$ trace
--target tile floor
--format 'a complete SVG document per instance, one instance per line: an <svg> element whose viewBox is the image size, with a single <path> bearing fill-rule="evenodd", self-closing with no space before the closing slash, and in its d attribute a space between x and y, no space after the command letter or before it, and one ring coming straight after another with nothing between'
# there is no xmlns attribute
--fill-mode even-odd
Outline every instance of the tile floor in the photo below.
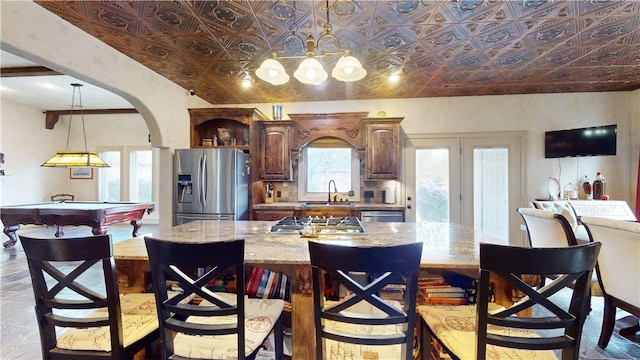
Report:
<svg viewBox="0 0 640 360"><path fill-rule="evenodd" d="M24 253L18 243L13 249L1 249L0 270L0 359L23 359L27 360L41 359L39 336L38 330L33 309L33 296L30 279ZM594 297L592 301L592 311L585 324L582 342L580 359L640 359L640 333L628 340L615 332L606 350L597 347L597 341L599 336L602 316L602 298ZM110 227L114 242L131 237L131 226L127 224L118 224ZM52 236L55 231L54 227L32 227L19 230L18 234L47 237ZM65 228L66 236L82 236L90 234L90 229L86 227L75 227L69 226ZM146 224L140 230L141 235L155 231L158 226Z"/></svg>

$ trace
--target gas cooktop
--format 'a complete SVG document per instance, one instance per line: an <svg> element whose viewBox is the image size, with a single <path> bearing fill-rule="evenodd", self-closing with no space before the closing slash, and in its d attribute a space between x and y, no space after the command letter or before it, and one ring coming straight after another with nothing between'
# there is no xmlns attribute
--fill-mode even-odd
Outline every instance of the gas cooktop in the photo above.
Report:
<svg viewBox="0 0 640 360"><path fill-rule="evenodd" d="M299 234L303 229L305 224L313 224L319 234L364 234L365 232L361 222L357 217L331 217L327 218L313 217L284 217L271 227L270 232L273 233L282 233Z"/></svg>

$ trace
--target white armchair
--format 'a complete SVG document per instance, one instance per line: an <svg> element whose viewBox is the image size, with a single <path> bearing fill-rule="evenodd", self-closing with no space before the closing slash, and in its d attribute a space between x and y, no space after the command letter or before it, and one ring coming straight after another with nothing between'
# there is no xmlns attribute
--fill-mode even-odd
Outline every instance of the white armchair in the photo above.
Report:
<svg viewBox="0 0 640 360"><path fill-rule="evenodd" d="M567 219L573 230L578 243L590 242L589 237L585 229L580 220L582 216L593 216L602 217L614 220L633 221L638 221L631 209L625 201L619 200L595 201L596 200L571 200L539 201L537 200L530 203L535 208L549 211L561 214Z"/></svg>
<svg viewBox="0 0 640 360"><path fill-rule="evenodd" d="M540 209L526 208L518 208L517 211L522 217L526 225L530 247L564 247L577 244L576 238L572 226L563 214Z"/></svg>
<svg viewBox="0 0 640 360"><path fill-rule="evenodd" d="M617 307L622 309L640 318L640 223L609 219L598 217L582 216L581 220L587 230L592 241L602 242L602 245L596 269L605 298L603 323L600 337L597 345L604 349L609 342L615 324Z"/></svg>
<svg viewBox="0 0 640 360"><path fill-rule="evenodd" d="M527 228L529 243L530 247L560 247L573 246L584 242L577 239L575 231L577 224L577 218L571 215L570 206L565 207L561 204L556 211L546 209L522 208L518 208L517 211L522 217ZM592 276L590 296L602 296L602 292L595 271Z"/></svg>
<svg viewBox="0 0 640 360"><path fill-rule="evenodd" d="M590 242L586 231L579 220L579 216L573 206L569 201L533 201L532 204L535 208L559 214L565 217L571 228L574 236L578 242L583 243Z"/></svg>

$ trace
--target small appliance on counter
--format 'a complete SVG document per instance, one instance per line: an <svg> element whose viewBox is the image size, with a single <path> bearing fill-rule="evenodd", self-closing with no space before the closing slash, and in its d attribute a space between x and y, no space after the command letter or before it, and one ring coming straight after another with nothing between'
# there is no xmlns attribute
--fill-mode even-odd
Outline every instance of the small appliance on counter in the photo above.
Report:
<svg viewBox="0 0 640 360"><path fill-rule="evenodd" d="M394 204L395 202L395 186L393 185L386 185L385 188L385 203L390 204Z"/></svg>
<svg viewBox="0 0 640 360"><path fill-rule="evenodd" d="M265 187L266 188L265 195L265 203L273 203L273 199L274 199L273 195L274 189L273 184L269 183L267 183Z"/></svg>

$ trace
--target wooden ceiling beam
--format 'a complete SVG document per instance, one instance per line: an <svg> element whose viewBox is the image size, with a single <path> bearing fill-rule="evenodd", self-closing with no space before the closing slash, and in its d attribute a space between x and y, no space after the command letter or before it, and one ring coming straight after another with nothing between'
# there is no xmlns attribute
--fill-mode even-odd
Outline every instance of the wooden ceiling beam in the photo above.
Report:
<svg viewBox="0 0 640 360"><path fill-rule="evenodd" d="M23 67L1 68L0 71L0 76L9 78L10 77L42 76L65 75L58 72L42 66L34 66L30 67Z"/></svg>
<svg viewBox="0 0 640 360"><path fill-rule="evenodd" d="M78 115L82 114L87 115L114 114L118 114L139 113L134 107L130 109L106 109L84 110L45 110L45 125L46 129L53 129L55 125L58 121L60 115L71 115L69 114Z"/></svg>

